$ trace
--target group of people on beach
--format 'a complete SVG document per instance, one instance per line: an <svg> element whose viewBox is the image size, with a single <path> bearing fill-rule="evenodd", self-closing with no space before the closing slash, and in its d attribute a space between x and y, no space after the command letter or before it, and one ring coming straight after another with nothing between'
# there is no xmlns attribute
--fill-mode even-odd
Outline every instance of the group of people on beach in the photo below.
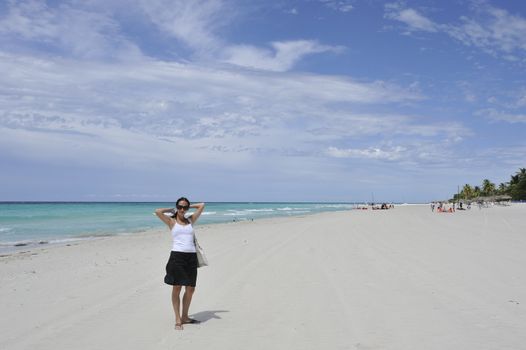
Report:
<svg viewBox="0 0 526 350"><path fill-rule="evenodd" d="M394 206L393 204L381 203L383 204L379 205L372 204L372 210L385 210L394 208Z"/></svg>
<svg viewBox="0 0 526 350"><path fill-rule="evenodd" d="M456 203L436 202L432 202L430 203L431 211L434 212L436 208L436 212L443 213L452 213L456 211L456 210L460 210L471 209L471 203L466 204L468 205L464 209L464 206L462 202Z"/></svg>
<svg viewBox="0 0 526 350"><path fill-rule="evenodd" d="M370 206L372 210L382 210L393 209L394 207L395 206L391 203L389 204L385 203L382 203L381 205L373 203L371 203ZM367 210L369 207L369 205L365 204L361 205L359 205L355 208L357 209L362 210Z"/></svg>

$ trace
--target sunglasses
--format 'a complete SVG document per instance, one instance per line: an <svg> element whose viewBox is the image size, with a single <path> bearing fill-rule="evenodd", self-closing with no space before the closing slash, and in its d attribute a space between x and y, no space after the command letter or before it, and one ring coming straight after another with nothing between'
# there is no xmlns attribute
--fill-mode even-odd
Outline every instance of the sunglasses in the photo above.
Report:
<svg viewBox="0 0 526 350"><path fill-rule="evenodd" d="M185 210L185 211L189 209L189 205L184 206L180 205L176 205L176 207L179 211L179 209Z"/></svg>

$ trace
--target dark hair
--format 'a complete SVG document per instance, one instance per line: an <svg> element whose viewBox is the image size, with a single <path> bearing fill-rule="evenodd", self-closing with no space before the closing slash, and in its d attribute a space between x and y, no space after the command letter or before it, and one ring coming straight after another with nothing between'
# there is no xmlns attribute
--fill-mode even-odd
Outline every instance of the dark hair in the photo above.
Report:
<svg viewBox="0 0 526 350"><path fill-rule="evenodd" d="M177 198L176 205L177 206L179 202L184 200L185 201L188 203L189 206L191 204L189 200L185 197L182 197L178 199Z"/></svg>

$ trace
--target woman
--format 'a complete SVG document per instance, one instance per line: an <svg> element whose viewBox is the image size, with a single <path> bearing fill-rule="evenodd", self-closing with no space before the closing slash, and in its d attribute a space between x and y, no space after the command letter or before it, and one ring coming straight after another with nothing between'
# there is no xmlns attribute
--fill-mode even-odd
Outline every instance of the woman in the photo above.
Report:
<svg viewBox="0 0 526 350"><path fill-rule="evenodd" d="M166 268L165 283L169 284L173 286L172 295L172 302L176 320L175 329L179 330L183 330L183 324L195 323L199 323L199 321L192 319L188 316L189 309L193 294L195 290L198 264L194 239L194 233L193 226L203 211L205 204L202 203L190 205L189 199L182 197L177 200L175 213L173 208L160 208L155 210L155 214L170 228L173 240L172 250ZM189 208L195 208L196 210L188 219L185 215ZM181 306L180 292L185 285L185 290L182 300L182 311ZM165 213L176 214L172 217L165 215Z"/></svg>

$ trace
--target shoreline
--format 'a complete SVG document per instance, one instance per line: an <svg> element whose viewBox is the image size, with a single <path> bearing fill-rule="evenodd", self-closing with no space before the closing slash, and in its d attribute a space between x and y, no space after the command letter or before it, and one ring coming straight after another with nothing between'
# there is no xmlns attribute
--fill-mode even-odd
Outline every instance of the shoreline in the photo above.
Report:
<svg viewBox="0 0 526 350"><path fill-rule="evenodd" d="M84 233L76 235L67 235L55 238L47 239L39 239L31 240L25 239L17 241L0 241L0 256L17 252L21 250L34 249L41 247L46 247L59 246L110 237L130 236L156 230L156 228L140 228L133 232L128 231L124 232L108 231L91 233ZM297 213L290 215L277 214L265 217L253 217L239 218L232 215L231 221L224 221L205 223L199 226L217 225L242 222L250 222L270 219L300 217L308 215L317 215L321 212L305 212L303 213ZM258 204L311 204L334 205L351 205L351 203L336 203L298 202L258 202ZM349 209L325 210L320 213L355 210L355 208ZM90 202L55 202L61 204L85 204ZM114 202L117 203L134 204L135 202ZM43 204L49 204L54 202L40 202ZM94 203L101 203L105 204L110 202L91 202ZM29 204L38 204L36 201ZM149 202L136 202L138 203L151 203ZM30 203L28 202L19 202L22 203ZM216 203L224 203L222 202L213 202Z"/></svg>
<svg viewBox="0 0 526 350"><path fill-rule="evenodd" d="M149 236L157 234L160 232L170 232L161 221L158 228L154 228L142 230L135 232L128 232L111 234L111 233L97 235L93 235L81 237L66 237L63 239L39 242L35 242L19 241L24 245L9 244L5 250L2 249L4 243L0 243L0 259L12 256L18 254L23 254L32 253L36 250L43 250L52 249L56 247L61 247L77 245L97 241L112 239L122 239L139 236ZM235 220L228 222L223 222L200 224L195 225L197 234L199 234L199 229L208 230L217 227L232 225L239 225L257 223L271 222L289 219L300 219L309 216L323 215L329 213L341 213L356 210L354 209L347 210L327 211L316 213L312 213L284 216L263 217L261 218L241 220Z"/></svg>
<svg viewBox="0 0 526 350"><path fill-rule="evenodd" d="M148 227L141 227L131 230L124 230L121 228L115 227L104 230L96 229L98 230L69 234L61 234L55 237L31 238L15 240L0 240L0 255L8 254L23 249L32 249L44 246L62 245L79 241L87 241L104 237L123 236L132 235L155 229L148 225ZM314 211L307 211L303 212L288 208L273 208L276 214L262 217L255 216L251 217L243 217L244 214L239 215L235 214L225 214L229 219L221 219L220 221L206 222L205 225L213 225L241 221L251 221L279 217L291 217L316 214L318 213ZM323 212L344 211L360 209L370 206L368 203L360 204L356 202L249 202L210 202L213 204L233 203L238 204L248 204L252 203L261 204L296 204L334 206L346 205L354 207L332 210L323 210ZM74 201L70 202L58 201L54 202L44 201L22 201L16 202L8 201L0 202L0 204L75 204L83 205L84 204L148 204L157 202L82 202ZM403 206L425 206L429 203L395 203L394 205L398 207ZM292 214L284 215L286 209L292 210ZM205 210L205 218L208 213ZM211 215L217 213L212 211ZM248 208L248 212L253 211ZM11 227L6 230L10 231Z"/></svg>
<svg viewBox="0 0 526 350"><path fill-rule="evenodd" d="M85 234L77 236L68 236L58 239L30 241L24 240L13 242L0 242L0 258L9 256L14 254L30 252L34 250L50 248L64 246L75 245L96 240L102 240L117 237L127 237L157 232L164 229L163 225L161 222L158 228L139 229L135 232L118 232L114 233L110 232L97 234ZM255 222L261 222L265 220L271 220L293 218L300 218L328 213L349 212L356 211L363 211L359 208L307 213L283 216L275 215L277 216L241 219L224 222L219 222L199 224L195 227L201 228L208 227L213 227L217 225L225 225L246 223ZM429 203L424 204L416 203L403 203L395 205L395 209L401 207L427 207ZM518 205L526 205L526 203L514 202L511 206ZM485 210L493 208L488 206ZM479 210L476 208L472 208L471 210ZM463 210L468 214L469 210ZM374 211L369 208L368 211Z"/></svg>

